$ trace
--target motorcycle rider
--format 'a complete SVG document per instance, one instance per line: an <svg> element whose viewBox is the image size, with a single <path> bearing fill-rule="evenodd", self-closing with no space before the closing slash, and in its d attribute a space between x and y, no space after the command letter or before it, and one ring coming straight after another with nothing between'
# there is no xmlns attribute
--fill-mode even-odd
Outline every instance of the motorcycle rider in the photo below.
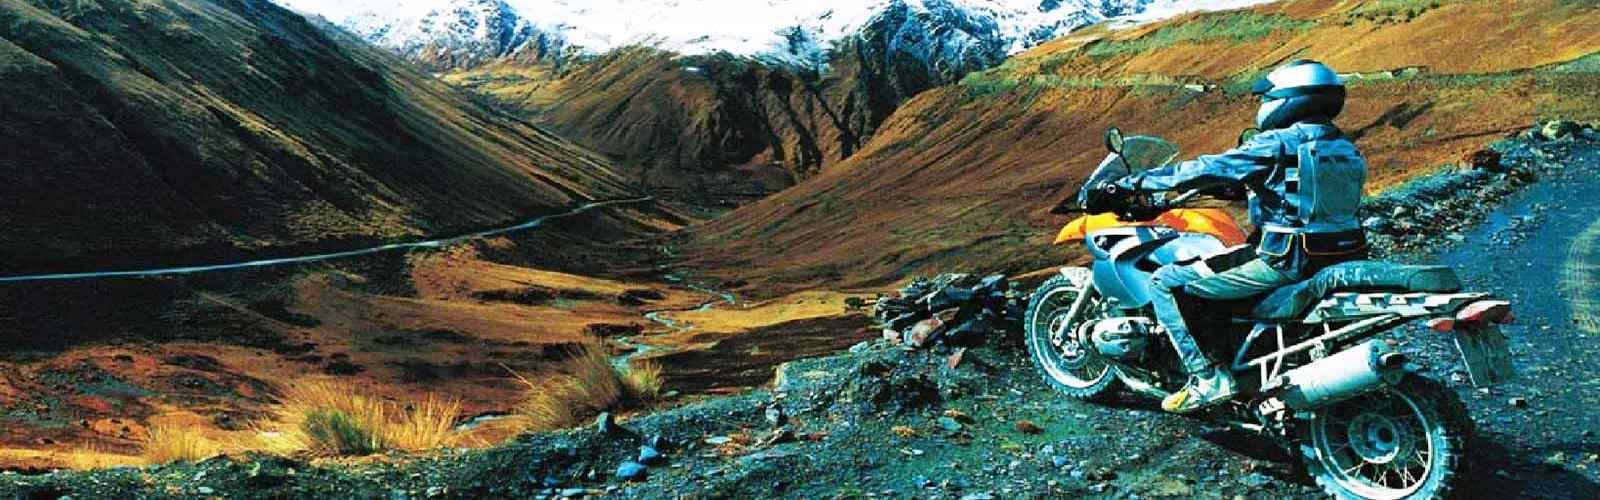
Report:
<svg viewBox="0 0 1600 500"><path fill-rule="evenodd" d="M1138 193L1247 188L1251 221L1256 228L1247 244L1224 253L1165 266L1152 275L1151 299L1155 314L1175 348L1190 382L1162 402L1163 410L1185 414L1228 399L1237 391L1229 369L1212 362L1198 345L1179 307L1179 299L1230 300L1256 296L1308 278L1330 264L1365 258L1367 243L1356 213L1366 175L1365 160L1332 121L1344 108L1346 90L1336 73L1324 64L1302 59L1276 69L1254 84L1251 92L1262 99L1255 124L1264 131L1230 151L1143 172L1100 187L1100 203Z"/></svg>

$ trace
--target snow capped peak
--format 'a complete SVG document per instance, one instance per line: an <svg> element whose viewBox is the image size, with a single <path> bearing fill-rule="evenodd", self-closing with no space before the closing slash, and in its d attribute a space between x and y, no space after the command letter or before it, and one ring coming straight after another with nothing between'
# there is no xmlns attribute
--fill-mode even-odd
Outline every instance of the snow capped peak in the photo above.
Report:
<svg viewBox="0 0 1600 500"><path fill-rule="evenodd" d="M541 49L570 48L592 54L630 45L648 45L688 55L722 52L771 60L792 61L815 60L837 43L861 35L865 27L889 17L902 20L896 26L923 26L940 32L914 36L953 37L999 49L1006 54L1019 52L1081 26L1118 16L1137 14L1145 21L1184 11L1236 7L1262 2L1259 0L626 0L274 0L288 8L321 15L379 45L405 53L431 46L448 51L484 50L501 57L532 41L539 41ZM943 33L948 28L960 33Z"/></svg>

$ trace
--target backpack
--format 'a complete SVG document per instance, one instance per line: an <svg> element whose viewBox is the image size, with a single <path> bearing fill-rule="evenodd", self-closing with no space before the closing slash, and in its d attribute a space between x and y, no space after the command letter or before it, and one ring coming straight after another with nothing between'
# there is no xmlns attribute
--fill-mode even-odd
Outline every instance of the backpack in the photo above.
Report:
<svg viewBox="0 0 1600 500"><path fill-rule="evenodd" d="M1297 148L1298 165L1285 170L1285 201L1291 206L1287 214L1294 224L1308 233L1320 233L1358 230L1362 227L1358 215L1367 168L1364 158L1349 140L1338 136L1305 142Z"/></svg>

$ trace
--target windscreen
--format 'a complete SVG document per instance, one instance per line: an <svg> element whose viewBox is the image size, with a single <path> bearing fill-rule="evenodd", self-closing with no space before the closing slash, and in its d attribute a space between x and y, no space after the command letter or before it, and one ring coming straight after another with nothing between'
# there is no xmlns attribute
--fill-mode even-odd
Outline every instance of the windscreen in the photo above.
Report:
<svg viewBox="0 0 1600 500"><path fill-rule="evenodd" d="M1122 154L1111 153L1085 181L1082 186L1077 200L1079 208L1085 205L1088 187L1101 185L1103 182L1114 181L1130 175L1163 166L1177 157L1180 151L1177 145L1157 137L1149 136L1134 136L1124 141Z"/></svg>
<svg viewBox="0 0 1600 500"><path fill-rule="evenodd" d="M1163 166L1175 159L1179 153L1179 146L1155 136L1136 136L1125 140L1122 154L1131 173L1137 173Z"/></svg>

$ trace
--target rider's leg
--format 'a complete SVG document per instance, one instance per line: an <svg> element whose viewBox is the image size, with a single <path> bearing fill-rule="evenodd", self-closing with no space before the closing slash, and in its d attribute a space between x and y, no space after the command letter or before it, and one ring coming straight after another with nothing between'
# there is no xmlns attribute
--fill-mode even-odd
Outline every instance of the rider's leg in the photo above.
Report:
<svg viewBox="0 0 1600 500"><path fill-rule="evenodd" d="M1280 271L1262 259L1251 259L1241 265L1215 274L1211 276L1188 282L1184 286L1184 291L1190 295L1207 300L1232 300L1256 296L1299 281L1297 277Z"/></svg>
<svg viewBox="0 0 1600 500"><path fill-rule="evenodd" d="M1216 298L1220 291L1214 286L1205 287L1200 295L1186 289L1189 284L1215 277L1220 272L1226 272L1252 261L1257 261L1254 249L1247 245L1240 245L1198 261L1164 266L1153 274L1150 288L1152 303L1156 318L1166 329L1169 339L1177 351L1183 368L1190 374L1195 374L1211 367L1211 361L1207 358L1190 333L1175 296L1178 290L1204 298Z"/></svg>
<svg viewBox="0 0 1600 500"><path fill-rule="evenodd" d="M1157 320L1164 328L1170 341L1178 355L1180 364L1187 374L1195 375L1209 368L1212 364L1189 331L1187 324L1183 317L1175 294L1187 284L1204 277L1203 271L1192 265L1174 265L1163 266L1152 275L1152 285L1150 289L1151 302Z"/></svg>
<svg viewBox="0 0 1600 500"><path fill-rule="evenodd" d="M1166 329L1168 335L1178 353L1183 367L1191 376L1189 384L1163 401L1163 409L1174 412L1189 412L1226 399L1236 390L1229 370L1213 365L1199 348L1178 308L1175 293L1180 289L1188 295L1207 300L1227 300L1244 298L1261 294L1294 282L1294 277L1281 272L1259 259L1244 259L1241 265L1217 272L1204 262L1183 266L1165 266L1154 275L1151 290L1152 304L1158 319Z"/></svg>

